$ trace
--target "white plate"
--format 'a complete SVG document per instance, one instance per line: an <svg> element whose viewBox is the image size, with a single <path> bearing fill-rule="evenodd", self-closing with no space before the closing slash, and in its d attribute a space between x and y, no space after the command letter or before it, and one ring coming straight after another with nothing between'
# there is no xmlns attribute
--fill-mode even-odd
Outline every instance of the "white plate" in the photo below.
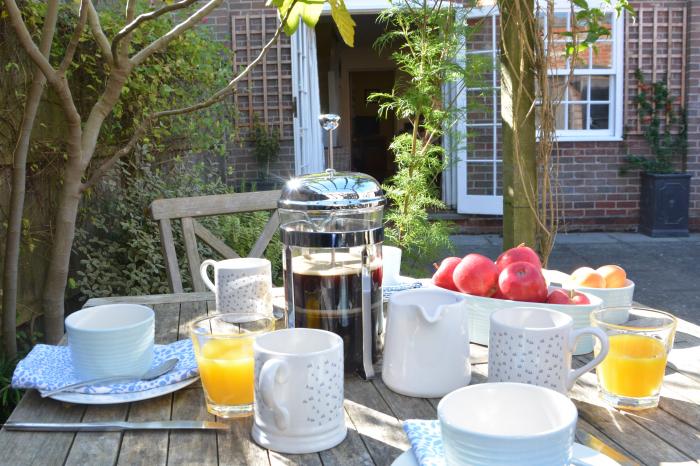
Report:
<svg viewBox="0 0 700 466"><path fill-rule="evenodd" d="M597 451L578 443L574 443L573 448L573 452L572 465L581 466L620 466L618 463L607 456ZM413 453L411 448L397 458L392 464L392 466L419 466L418 462Z"/></svg>
<svg viewBox="0 0 700 466"><path fill-rule="evenodd" d="M200 377L193 377L176 383L137 392L129 393L107 394L89 394L73 392L64 392L49 397L59 401L80 404L87 404L102 405L124 403L139 401L153 398L174 392L191 384L196 381Z"/></svg>

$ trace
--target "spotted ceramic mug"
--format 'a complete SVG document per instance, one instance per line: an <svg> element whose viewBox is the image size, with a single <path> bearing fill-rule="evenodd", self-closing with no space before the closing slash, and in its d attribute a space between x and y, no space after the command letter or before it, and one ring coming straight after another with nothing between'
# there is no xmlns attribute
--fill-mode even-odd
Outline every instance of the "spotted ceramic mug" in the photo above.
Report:
<svg viewBox="0 0 700 466"><path fill-rule="evenodd" d="M518 382L547 387L565 394L571 389L576 379L599 364L607 354L609 348L607 335L601 329L590 327L574 330L572 317L562 312L540 308L518 307L496 311L490 317L488 382ZM572 353L576 345L578 338L589 333L600 340L602 350L594 359L578 369L571 369Z"/></svg>
<svg viewBox="0 0 700 466"><path fill-rule="evenodd" d="M215 293L217 311L222 313L231 312L250 312L273 315L272 296L271 263L267 259L259 258L236 258L219 261L209 260L203 261L200 267L200 274L206 286ZM208 269L211 265L214 269L214 282L211 281L208 275Z"/></svg>

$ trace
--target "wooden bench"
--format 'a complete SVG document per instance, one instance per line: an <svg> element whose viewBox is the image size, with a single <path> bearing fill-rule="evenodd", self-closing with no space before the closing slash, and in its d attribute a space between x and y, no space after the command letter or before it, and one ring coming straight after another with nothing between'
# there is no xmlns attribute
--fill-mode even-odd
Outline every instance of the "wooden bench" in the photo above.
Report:
<svg viewBox="0 0 700 466"><path fill-rule="evenodd" d="M199 272L201 261L197 245L198 238L208 245L224 258L242 257L195 219L199 217L224 215L260 211L274 211L259 237L247 257L261 257L279 225L279 219L277 211L277 204L281 190L240 193L168 199L159 199L152 202L149 208L150 217L159 222L161 244L166 265L166 272L172 293L184 293L173 236L172 220L179 219L181 223L187 260L195 292L207 291Z"/></svg>

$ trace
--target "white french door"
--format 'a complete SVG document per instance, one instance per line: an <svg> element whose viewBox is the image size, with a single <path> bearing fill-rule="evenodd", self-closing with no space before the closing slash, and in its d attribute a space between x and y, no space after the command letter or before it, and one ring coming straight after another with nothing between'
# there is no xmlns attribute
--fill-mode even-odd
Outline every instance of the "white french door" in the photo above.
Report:
<svg viewBox="0 0 700 466"><path fill-rule="evenodd" d="M466 59L480 57L488 65L479 87L469 87L463 91L462 101L467 109L465 122L461 122L460 129L464 131L464 141L463 148L456 163L457 179L457 209L459 213L503 215L502 170L499 65L497 34L498 27L496 14L481 16L476 9L471 12L467 21L482 24L477 33L471 37L465 48Z"/></svg>
<svg viewBox="0 0 700 466"><path fill-rule="evenodd" d="M292 71L292 82L294 113L293 123L295 162L295 174L300 175L309 173L322 172L325 168L325 160L321 126L318 119L320 112L319 87L315 31L302 23L296 32L291 37Z"/></svg>

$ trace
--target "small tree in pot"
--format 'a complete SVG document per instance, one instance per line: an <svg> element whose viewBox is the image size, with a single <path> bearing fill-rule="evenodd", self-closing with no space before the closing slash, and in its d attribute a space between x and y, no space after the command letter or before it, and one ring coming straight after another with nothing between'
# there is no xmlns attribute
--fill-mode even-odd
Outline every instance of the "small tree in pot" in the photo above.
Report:
<svg viewBox="0 0 700 466"><path fill-rule="evenodd" d="M639 169L641 173L639 231L650 236L688 236L688 230L690 181L691 175L686 173L687 139L687 126L683 107L679 110L674 107L676 98L670 95L666 82L646 83L641 71L637 69L638 93L635 99L639 119L645 126L643 135L651 150L651 157L627 155L623 173L631 169Z"/></svg>

